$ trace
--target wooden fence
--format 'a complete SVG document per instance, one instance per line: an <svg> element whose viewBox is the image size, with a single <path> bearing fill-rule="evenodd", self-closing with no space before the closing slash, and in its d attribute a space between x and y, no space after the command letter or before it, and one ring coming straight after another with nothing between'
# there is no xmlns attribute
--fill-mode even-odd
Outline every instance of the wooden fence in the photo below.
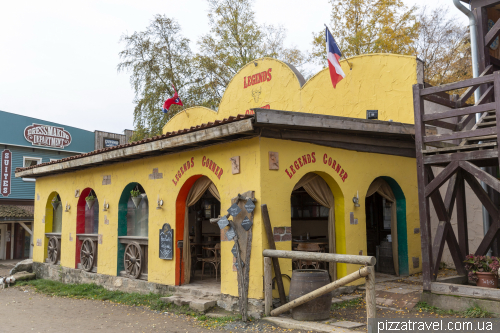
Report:
<svg viewBox="0 0 500 333"><path fill-rule="evenodd" d="M363 277L366 279L366 303L367 319L376 318L375 287L375 273L374 266L377 260L372 256L346 255L342 254L322 253L317 253L298 251L292 251L272 250L268 249L263 251L264 261L264 279L265 301L265 315L277 316L298 306ZM271 311L273 298L272 293L272 258L284 258L302 260L307 260L342 263L364 265L357 271L313 291L281 306Z"/></svg>

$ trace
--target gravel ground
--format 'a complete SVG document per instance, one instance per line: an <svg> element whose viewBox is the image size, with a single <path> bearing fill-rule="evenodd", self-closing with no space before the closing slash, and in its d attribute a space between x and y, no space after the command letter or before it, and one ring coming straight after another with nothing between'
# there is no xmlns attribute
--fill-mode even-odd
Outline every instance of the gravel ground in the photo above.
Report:
<svg viewBox="0 0 500 333"><path fill-rule="evenodd" d="M37 292L31 287L11 287L4 289L0 289L0 332L16 333L21 332L55 332L94 332L99 331L108 333L143 332L192 332L196 333L207 332L233 332L248 331L271 332L302 332L298 331L281 329L259 321L249 323L235 322L227 324L224 328L205 327L203 323L190 316L156 312L140 307L129 306L102 301L48 296Z"/></svg>

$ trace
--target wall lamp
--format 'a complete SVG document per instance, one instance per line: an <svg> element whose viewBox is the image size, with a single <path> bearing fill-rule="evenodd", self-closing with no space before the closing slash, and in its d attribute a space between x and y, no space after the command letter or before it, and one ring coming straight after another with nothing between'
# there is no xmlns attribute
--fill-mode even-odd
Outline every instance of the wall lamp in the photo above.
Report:
<svg viewBox="0 0 500 333"><path fill-rule="evenodd" d="M68 203L67 201L65 208L65 212L69 212L69 211L71 207Z"/></svg>
<svg viewBox="0 0 500 333"><path fill-rule="evenodd" d="M355 207L360 207L359 200L359 191L357 191L357 193L355 197L354 196L352 200L353 202Z"/></svg>
<svg viewBox="0 0 500 333"><path fill-rule="evenodd" d="M108 211L106 210L109 209L109 203L106 203L106 200L104 200L103 209L104 212Z"/></svg>
<svg viewBox="0 0 500 333"><path fill-rule="evenodd" d="M157 205L156 209L162 209L163 203L164 203L162 199L159 198L159 196L158 194Z"/></svg>

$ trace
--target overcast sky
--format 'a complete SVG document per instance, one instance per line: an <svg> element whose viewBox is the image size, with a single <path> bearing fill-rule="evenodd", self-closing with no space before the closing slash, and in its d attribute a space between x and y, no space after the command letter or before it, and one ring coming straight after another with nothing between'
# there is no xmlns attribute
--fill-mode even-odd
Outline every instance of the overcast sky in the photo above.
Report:
<svg viewBox="0 0 500 333"><path fill-rule="evenodd" d="M165 0L161 1L145 0L140 1L120 0L53 1L45 0L7 1L3 0L0 13L0 110L52 121L93 131L98 130L120 133L125 129L133 129L134 93L130 86L128 73L117 73L116 67L119 62L118 54L124 47L119 42L121 34L144 30L155 14L165 14L176 19L180 23L184 35L191 40L191 47L196 50L196 40L208 30L207 7L206 0ZM331 6L328 0L255 0L255 10L258 23L282 25L288 30L287 44L297 46L304 51L311 48L311 33L322 28L324 22L328 22ZM449 6L450 14L465 22L465 16L454 7L451 0L403 0L409 5L417 4L433 7L442 4Z"/></svg>

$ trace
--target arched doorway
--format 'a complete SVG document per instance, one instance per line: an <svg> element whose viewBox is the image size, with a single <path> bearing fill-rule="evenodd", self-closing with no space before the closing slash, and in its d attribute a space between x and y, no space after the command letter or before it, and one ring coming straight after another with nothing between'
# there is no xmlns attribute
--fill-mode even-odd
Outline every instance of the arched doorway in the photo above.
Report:
<svg viewBox="0 0 500 333"><path fill-rule="evenodd" d="M97 272L98 240L99 216L99 200L94 190L90 188L86 188L81 193L77 205L76 245L75 268L82 269L89 272Z"/></svg>
<svg viewBox="0 0 500 333"><path fill-rule="evenodd" d="M148 197L143 187L138 183L134 182L129 184L125 187L119 200L118 215L118 246L117 263L118 275L136 279L140 279L147 280L148 268L148 239L149 217L149 204Z"/></svg>
<svg viewBox="0 0 500 333"><path fill-rule="evenodd" d="M370 186L365 199L366 217L367 253L369 255L377 257L376 272L398 275L409 275L406 216L406 202L404 194L397 182L392 178L383 176L374 180Z"/></svg>
<svg viewBox="0 0 500 333"><path fill-rule="evenodd" d="M55 265L60 264L61 252L62 213L63 211L63 206L61 198L57 192L52 192L49 196L46 204L45 223L45 234L46 240L45 244L46 262Z"/></svg>
<svg viewBox="0 0 500 333"><path fill-rule="evenodd" d="M291 196L291 209L292 249L302 251L318 252L337 253L336 238L335 213L335 198L329 184L318 173L310 172L303 176L294 187ZM304 268L308 267L328 269L332 280L337 280L337 266L333 263L328 264L319 262L307 261L299 261L293 262L294 268Z"/></svg>
<svg viewBox="0 0 500 333"><path fill-rule="evenodd" d="M215 270L215 281L219 273L220 263L220 231L217 225L210 223L210 219L220 216L220 195L215 185L208 177L201 175L195 175L186 180L179 192L176 202L176 245L182 243L182 249L176 246L176 272L175 285L189 284L194 279L205 279L209 278L202 269L201 272L197 269L205 267Z"/></svg>

